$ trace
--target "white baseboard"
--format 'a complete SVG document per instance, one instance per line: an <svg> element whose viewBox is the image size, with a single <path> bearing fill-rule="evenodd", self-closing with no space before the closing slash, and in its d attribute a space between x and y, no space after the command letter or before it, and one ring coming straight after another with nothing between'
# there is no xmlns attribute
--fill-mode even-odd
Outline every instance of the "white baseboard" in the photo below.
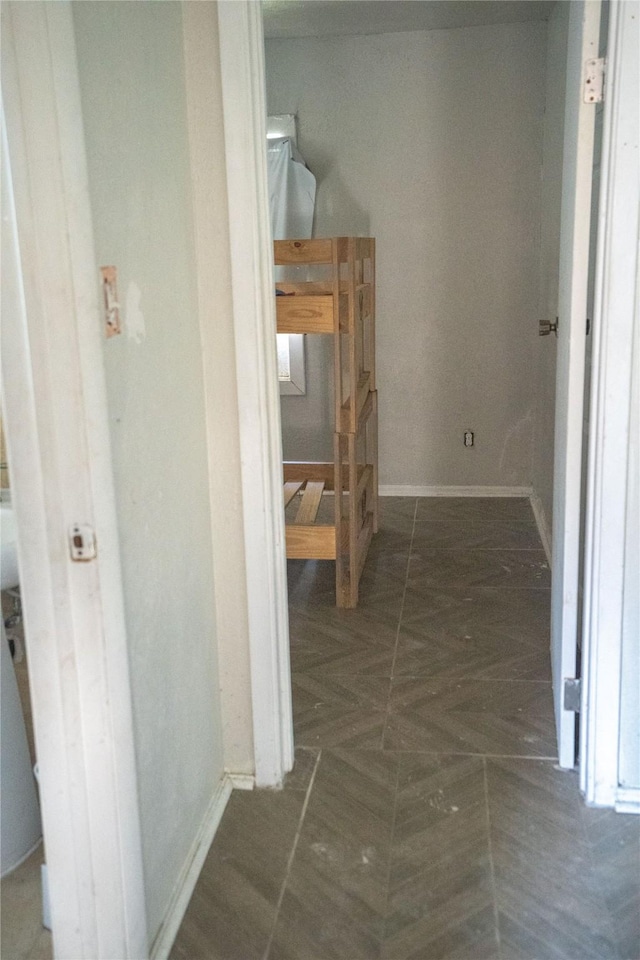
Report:
<svg viewBox="0 0 640 960"><path fill-rule="evenodd" d="M517 486L425 486L403 485L379 485L379 496L410 497L514 497L529 498L532 493L531 487Z"/></svg>
<svg viewBox="0 0 640 960"><path fill-rule="evenodd" d="M227 771L227 776L231 782L233 788L241 790L253 790L255 787L255 775L231 773L232 772Z"/></svg>
<svg viewBox="0 0 640 960"><path fill-rule="evenodd" d="M536 494L532 492L530 498L531 505L538 530L550 569L552 564L552 539L551 530L541 500Z"/></svg>
<svg viewBox="0 0 640 960"><path fill-rule="evenodd" d="M640 815L640 787L619 787L616 793L615 810L619 813L623 813Z"/></svg>
<svg viewBox="0 0 640 960"><path fill-rule="evenodd" d="M232 791L231 777L225 775L215 791L177 883L163 922L154 941L150 954L150 960L167 960L197 882L199 875Z"/></svg>

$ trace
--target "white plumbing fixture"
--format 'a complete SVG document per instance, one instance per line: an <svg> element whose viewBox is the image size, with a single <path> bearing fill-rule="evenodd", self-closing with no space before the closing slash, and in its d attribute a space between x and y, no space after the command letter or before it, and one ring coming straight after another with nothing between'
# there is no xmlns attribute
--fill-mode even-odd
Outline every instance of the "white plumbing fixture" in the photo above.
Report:
<svg viewBox="0 0 640 960"><path fill-rule="evenodd" d="M25 726L15 672L2 618L0 616L1 706L0 731L0 875L4 876L24 861L40 842L42 832L35 780L33 775ZM13 511L4 502L0 506L1 568L0 589L9 589L18 586L17 548L17 533Z"/></svg>
<svg viewBox="0 0 640 960"><path fill-rule="evenodd" d="M4 590L16 587L19 581L17 555L17 531L14 512L10 504L3 502L0 505L0 589Z"/></svg>

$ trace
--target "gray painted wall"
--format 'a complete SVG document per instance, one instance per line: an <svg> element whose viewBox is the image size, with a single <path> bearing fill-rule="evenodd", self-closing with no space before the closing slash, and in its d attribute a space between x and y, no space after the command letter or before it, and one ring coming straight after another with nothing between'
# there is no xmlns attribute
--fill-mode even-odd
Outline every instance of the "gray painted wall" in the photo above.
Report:
<svg viewBox="0 0 640 960"><path fill-rule="evenodd" d="M153 938L166 912L173 889L223 771L219 699L202 356L195 288L180 4L172 3L103 2L74 4L74 14L98 264L117 265L125 331L104 344L131 667L149 931Z"/></svg>
<svg viewBox="0 0 640 960"><path fill-rule="evenodd" d="M540 244L540 279L538 303L538 318L554 321L558 312L559 259L565 95L565 76L568 33L569 4L561 3L556 5L548 24L546 63L546 74ZM536 340L534 361L536 392L532 486L541 506L550 531L552 522L556 370L557 339L553 334Z"/></svg>
<svg viewBox="0 0 640 960"><path fill-rule="evenodd" d="M532 23L372 36L266 41L269 113L297 113L300 149L318 180L315 235L372 234L378 241L378 314L377 337L380 402L380 483L385 484L531 485L534 426L540 224L540 169L542 164L546 25ZM283 399L284 453L288 459L330 456L331 422L324 419L328 404L314 383L309 397ZM309 383L324 366L312 338L308 338ZM476 447L465 450L462 440L466 428L475 431Z"/></svg>

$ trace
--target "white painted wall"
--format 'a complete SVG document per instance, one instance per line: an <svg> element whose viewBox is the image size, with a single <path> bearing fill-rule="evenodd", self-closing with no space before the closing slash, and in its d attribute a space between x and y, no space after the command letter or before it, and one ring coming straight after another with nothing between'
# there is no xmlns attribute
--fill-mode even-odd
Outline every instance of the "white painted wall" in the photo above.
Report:
<svg viewBox="0 0 640 960"><path fill-rule="evenodd" d="M378 314L377 337L380 402L380 481L384 484L530 485L535 398L540 216L540 168L542 163L546 24L532 23L359 37L271 40L266 42L269 113L297 113L300 149L318 180L316 235L371 234L378 240ZM285 457L324 456L329 450L330 421L319 427L326 404L312 388L311 398L283 398ZM466 450L461 439L466 428L476 432L476 447ZM313 338L309 338L310 384L314 377Z"/></svg>
<svg viewBox="0 0 640 960"><path fill-rule="evenodd" d="M561 3L556 5L548 23L546 58L546 72L541 209L538 317L554 322L558 312L559 259L563 148L566 55L568 32L569 4ZM552 522L556 370L557 338L553 334L537 339L534 351L535 384L535 410L532 467L532 485L549 533Z"/></svg>
<svg viewBox="0 0 640 960"><path fill-rule="evenodd" d="M225 767L230 773L252 776L255 771L251 676L242 489L239 414L232 295L225 142L221 134L223 119L217 5L212 3L188 3L183 6L188 113L198 285L198 304L205 376L211 507L212 511L216 609Z"/></svg>
<svg viewBox="0 0 640 960"><path fill-rule="evenodd" d="M177 882L224 770L217 653L202 347L196 291L181 11L179 3L102 2L73 4L98 264L117 265L124 326L123 335L104 342L104 348L131 667L149 932L153 940L166 913Z"/></svg>

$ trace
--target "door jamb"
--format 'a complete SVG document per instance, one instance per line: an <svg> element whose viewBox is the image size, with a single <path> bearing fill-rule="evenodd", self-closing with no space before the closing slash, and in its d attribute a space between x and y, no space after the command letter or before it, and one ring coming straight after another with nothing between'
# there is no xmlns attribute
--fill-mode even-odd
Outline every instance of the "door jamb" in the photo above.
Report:
<svg viewBox="0 0 640 960"><path fill-rule="evenodd" d="M582 699L580 719L581 758L580 783L587 803L640 813L640 790L622 789L619 783L619 758L626 521L628 505L628 467L631 444L639 440L631 436L630 403L633 363L638 364L639 309L637 296L640 289L638 146L637 86L638 78L638 28L632 5L611 3L610 16L597 259L594 310L594 341L586 515Z"/></svg>
<svg viewBox="0 0 640 960"><path fill-rule="evenodd" d="M566 89L562 175L561 232L559 252L559 289L558 308L560 327L557 344L555 406L551 609L551 672L559 767L572 770L576 764L575 713L565 707L563 683L576 677L577 661L579 595L579 550L582 509L581 494L586 341L585 324L588 281L595 119L596 105L583 100L584 60L597 55L601 10L601 0L583 0L570 6L566 72Z"/></svg>
<svg viewBox="0 0 640 960"><path fill-rule="evenodd" d="M276 328L266 164L266 102L261 4L246 0L218 3L218 15L231 254L231 272L241 450L256 786L278 786L293 764L293 735L287 597L285 533L282 497L282 451L279 392L276 363Z"/></svg>
<svg viewBox="0 0 640 960"><path fill-rule="evenodd" d="M12 472L12 501L18 523L19 564L28 642L30 681L40 776L40 794L49 878L55 956L96 958L109 956L140 960L148 955L142 855L127 648L99 321L98 294L71 5L67 3L3 3L2 45L4 117L11 171L3 164L9 201L3 213L3 301L3 402ZM81 563L71 561L68 531L77 522L94 529L98 546L95 559Z"/></svg>

